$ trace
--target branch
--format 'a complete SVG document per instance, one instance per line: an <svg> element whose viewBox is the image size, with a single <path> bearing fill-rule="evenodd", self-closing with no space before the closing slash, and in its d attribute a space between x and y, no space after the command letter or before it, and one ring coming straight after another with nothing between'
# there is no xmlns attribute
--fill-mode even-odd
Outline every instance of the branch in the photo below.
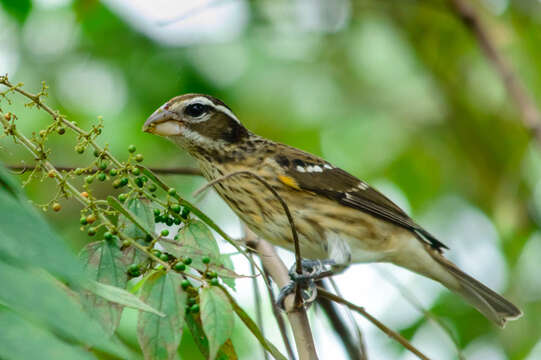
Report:
<svg viewBox="0 0 541 360"><path fill-rule="evenodd" d="M354 338L350 332L343 318L340 314L337 308L332 301L325 297L319 296L316 301L321 307L327 316L340 341L342 342L345 349L348 354L350 359L355 360L366 360L368 359L362 336L360 332L358 332L360 336L358 340ZM320 287L328 290L328 287L324 281L321 280L316 283Z"/></svg>
<svg viewBox="0 0 541 360"><path fill-rule="evenodd" d="M287 311L287 316L292 329L297 349L299 360L314 360L318 359L312 334L305 308L295 306L295 294L291 294L285 298L284 304ZM249 240L248 245L253 248L260 258L264 268L280 288L286 285L290 281L288 271L281 259L279 258L274 249L268 242L260 239Z"/></svg>
<svg viewBox="0 0 541 360"><path fill-rule="evenodd" d="M452 7L456 14L468 29L473 33L486 57L493 65L496 71L501 78L508 93L514 102L520 113L523 125L530 131L539 143L541 143L541 115L537 106L534 102L532 97L513 70L505 58L498 50L493 40L481 20L479 15L469 1L465 0L450 0Z"/></svg>
<svg viewBox="0 0 541 360"><path fill-rule="evenodd" d="M186 175L203 176L200 170L196 168L186 167L178 167L176 168L149 168L152 172L157 174L174 175ZM22 165L4 165L9 169L16 171L20 171L20 174L24 174L26 172L30 170L34 170L37 166L29 165L30 166ZM76 169L76 167L60 166L56 166L56 169L60 171L72 171ZM86 174L92 174L97 172L97 169L90 169L83 172Z"/></svg>
<svg viewBox="0 0 541 360"><path fill-rule="evenodd" d="M322 288L318 288L318 294L330 300L344 305L357 312L361 315L366 319L371 322L383 332L390 337L395 340L411 352L416 355L419 359L426 360L431 360L429 358L416 348L406 339L403 336L389 328L367 312L364 308L354 304L342 298L327 291Z"/></svg>

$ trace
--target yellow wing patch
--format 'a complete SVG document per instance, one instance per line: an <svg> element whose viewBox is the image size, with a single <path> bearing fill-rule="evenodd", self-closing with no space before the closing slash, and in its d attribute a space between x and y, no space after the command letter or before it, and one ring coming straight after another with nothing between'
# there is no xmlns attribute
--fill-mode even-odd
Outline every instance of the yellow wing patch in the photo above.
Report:
<svg viewBox="0 0 541 360"><path fill-rule="evenodd" d="M289 176L285 175L279 175L278 178L281 182L287 186L288 186L297 190L301 190L296 180L293 178Z"/></svg>

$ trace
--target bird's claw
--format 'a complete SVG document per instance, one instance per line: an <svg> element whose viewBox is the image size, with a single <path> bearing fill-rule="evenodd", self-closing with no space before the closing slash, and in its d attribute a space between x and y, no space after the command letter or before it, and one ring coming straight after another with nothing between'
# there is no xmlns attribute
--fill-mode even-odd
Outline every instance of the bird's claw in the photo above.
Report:
<svg viewBox="0 0 541 360"><path fill-rule="evenodd" d="M325 268L325 265L334 265L333 260L302 260L302 274L298 274L296 271L296 265L294 265L290 268L289 273L290 281L285 286L281 288L276 303L283 310L285 310L284 301L287 296L295 292L297 285L299 285L303 302L306 307L309 307L317 297L317 288L314 281L328 275L330 271Z"/></svg>

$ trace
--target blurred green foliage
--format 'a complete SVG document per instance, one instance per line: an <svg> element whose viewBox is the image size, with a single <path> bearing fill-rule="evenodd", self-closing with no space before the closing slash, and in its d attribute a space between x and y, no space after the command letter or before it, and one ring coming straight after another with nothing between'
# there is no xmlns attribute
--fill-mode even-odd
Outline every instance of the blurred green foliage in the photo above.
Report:
<svg viewBox="0 0 541 360"><path fill-rule="evenodd" d="M149 29L168 28L154 20L146 28L126 10L127 2L93 0L45 2L2 0L0 19L0 66L5 65L11 79L37 87L42 79L50 85L49 103L86 128L99 115L104 115L105 131L100 141L109 143L112 153L125 154L127 145L134 142L145 155L145 164L170 167L194 164L187 155L160 139L140 132L145 118L171 97L188 92L210 93L226 102L248 128L263 136L315 153L371 183L378 184L453 249L478 241L475 237L456 239L455 230L440 225L457 219L448 214L466 208L480 212L498 233L492 246L503 259L501 289L524 309L524 319L509 324L505 331L496 330L482 317L448 293L441 293L432 310L451 324L463 348L486 338L505 359L525 359L541 338L541 285L535 272L540 270L541 248L537 234L541 211L541 145L532 140L498 75L482 53L476 40L454 13L448 2L443 0L271 1L237 1L211 2L202 13L240 2L245 19L238 33L225 39L196 40L175 45L174 31L170 42L158 41ZM537 0L472 0L501 52L506 57L537 103L541 103L541 5ZM47 215L76 251L88 242L78 229L78 204L66 202L64 216ZM74 144L51 138L55 165L75 165L93 155L72 152ZM21 131L31 133L49 123L44 114L15 105ZM0 160L10 165L32 160L11 142L1 140ZM26 189L29 198L39 203L48 201L53 184L32 182ZM202 183L199 178L175 177L169 180L185 195ZM426 320L420 319L402 330L405 336L413 337ZM486 264L490 272L492 257L473 260ZM448 206L437 206L450 198L460 198ZM189 15L175 23L189 22ZM110 190L103 186L102 195Z"/></svg>

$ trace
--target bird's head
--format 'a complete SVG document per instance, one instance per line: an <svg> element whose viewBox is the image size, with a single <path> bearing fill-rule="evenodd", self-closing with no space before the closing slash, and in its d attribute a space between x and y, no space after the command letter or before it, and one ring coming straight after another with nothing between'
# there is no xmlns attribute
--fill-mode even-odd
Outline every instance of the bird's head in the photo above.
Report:
<svg viewBox="0 0 541 360"><path fill-rule="evenodd" d="M223 147L241 142L249 136L249 132L239 121L227 105L218 99L208 95L196 94L185 94L171 99L155 111L146 121L143 126L143 131L162 136L167 138L188 150L217 150Z"/></svg>

